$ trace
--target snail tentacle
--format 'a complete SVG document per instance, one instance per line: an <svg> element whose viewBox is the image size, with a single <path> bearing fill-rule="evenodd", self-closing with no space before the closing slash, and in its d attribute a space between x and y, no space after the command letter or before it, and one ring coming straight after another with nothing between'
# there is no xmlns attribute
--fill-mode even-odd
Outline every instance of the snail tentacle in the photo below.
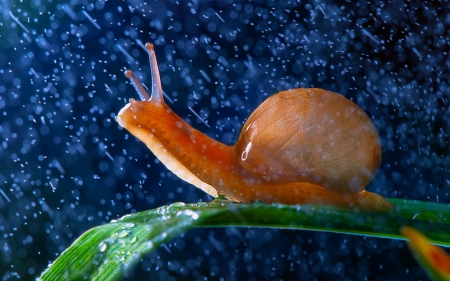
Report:
<svg viewBox="0 0 450 281"><path fill-rule="evenodd" d="M159 103L163 102L163 94L161 82L160 77L159 70L154 49L154 45L150 43L146 43L146 45L145 46L149 55L150 66L151 70L152 82L152 91L151 100L155 102L159 102Z"/></svg>
<svg viewBox="0 0 450 281"><path fill-rule="evenodd" d="M131 70L126 70L125 74L126 78L130 79L131 82L139 96L142 101L146 101L150 100L150 96L141 84L137 79L134 74Z"/></svg>

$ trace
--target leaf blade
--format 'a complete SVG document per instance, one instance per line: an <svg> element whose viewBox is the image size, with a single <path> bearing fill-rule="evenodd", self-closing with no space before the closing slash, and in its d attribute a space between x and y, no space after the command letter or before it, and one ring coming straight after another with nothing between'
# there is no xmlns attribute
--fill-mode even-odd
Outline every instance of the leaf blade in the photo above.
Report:
<svg viewBox="0 0 450 281"><path fill-rule="evenodd" d="M403 226L413 227L426 234L435 244L450 247L450 234L447 230L450 226L450 209L447 205L406 200L390 199L398 208L392 212L357 212L350 210L326 206L297 206L277 204L267 205L259 203L253 204L225 203L201 203L191 204L177 203L152 210L126 216L116 221L89 230L73 243L41 276L40 280L77 280L87 276L95 280L119 280L125 271L139 261L141 257L152 251L166 241L194 227L223 227L227 226L244 227L268 227L336 232L394 239L405 239L398 230Z"/></svg>

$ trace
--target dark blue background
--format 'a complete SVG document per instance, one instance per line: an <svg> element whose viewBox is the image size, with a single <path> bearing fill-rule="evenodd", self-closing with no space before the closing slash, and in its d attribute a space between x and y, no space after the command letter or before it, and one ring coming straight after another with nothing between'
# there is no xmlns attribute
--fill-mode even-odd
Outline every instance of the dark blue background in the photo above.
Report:
<svg viewBox="0 0 450 281"><path fill-rule="evenodd" d="M380 171L368 189L384 196L450 203L450 186L449 119L449 3L435 1L433 7L423 1L251 1L138 1L35 1L1 1L0 52L0 268L3 280L33 279L83 232L90 228L124 215L180 201L187 202L210 201L211 197L177 178L158 162L144 145L118 126L113 119L129 98L139 98L122 73L126 69L133 69L143 83L150 84L148 59L144 50L136 44L137 40L154 43L165 91L174 101L172 109L199 130L227 144L234 143L246 118L264 99L278 91L298 87L318 87L341 93L361 106L375 122L383 144L383 160ZM224 228L193 230L170 242L145 258L129 275L129 280L207 280L310 280L314 278L336 280L394 280L427 278L410 254L404 242L327 233L268 229ZM210 129L189 111L190 106L210 124Z"/></svg>

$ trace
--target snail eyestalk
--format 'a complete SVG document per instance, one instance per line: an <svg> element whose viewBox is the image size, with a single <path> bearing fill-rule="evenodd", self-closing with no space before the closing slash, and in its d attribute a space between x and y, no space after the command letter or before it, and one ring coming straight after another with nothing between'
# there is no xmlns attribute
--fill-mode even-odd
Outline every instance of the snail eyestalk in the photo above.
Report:
<svg viewBox="0 0 450 281"><path fill-rule="evenodd" d="M150 96L141 84L137 79L134 74L131 70L126 70L125 73L126 78L130 79L130 80L135 88L139 96L142 101L146 101L150 100L151 97Z"/></svg>
<svg viewBox="0 0 450 281"><path fill-rule="evenodd" d="M161 82L160 78L159 69L157 63L156 57L153 44L147 42L145 46L149 55L150 66L151 70L152 82L152 95L151 99L155 102L159 102L159 103L163 101L163 94Z"/></svg>

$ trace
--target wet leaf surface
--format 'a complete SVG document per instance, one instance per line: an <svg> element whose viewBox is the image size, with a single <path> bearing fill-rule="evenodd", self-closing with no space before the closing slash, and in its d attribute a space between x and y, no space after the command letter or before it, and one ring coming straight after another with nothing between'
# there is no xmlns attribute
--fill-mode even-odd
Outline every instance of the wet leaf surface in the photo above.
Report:
<svg viewBox="0 0 450 281"><path fill-rule="evenodd" d="M361 212L324 206L291 206L279 204L266 205L261 203L251 204L223 203L201 203L193 204L175 203L171 205L122 217L107 224L89 230L71 245L41 276L41 280L52 280L65 279L74 280L87 277L94 280L117 280L121 278L126 270L137 263L142 257L154 250L166 241L190 229L198 227L224 227L228 226L247 227L264 227L322 231L371 236L395 239L404 239L399 231L402 226L414 227L428 236L434 244L450 247L450 234L447 230L450 226L450 211L447 205L441 204L393 199L389 200L396 205L396 210L388 213L382 212ZM419 216L418 213L426 213L430 215Z"/></svg>

